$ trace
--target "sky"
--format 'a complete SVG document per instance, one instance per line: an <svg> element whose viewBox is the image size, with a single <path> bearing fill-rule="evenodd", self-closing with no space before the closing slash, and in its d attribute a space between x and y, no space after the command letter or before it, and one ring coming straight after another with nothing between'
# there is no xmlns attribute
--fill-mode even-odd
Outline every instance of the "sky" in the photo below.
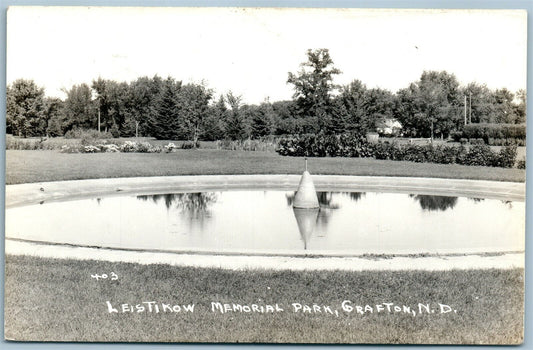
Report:
<svg viewBox="0 0 533 350"><path fill-rule="evenodd" d="M34 80L50 96L65 97L63 90L82 83L90 83L98 77L129 82L141 76L171 76L186 83L203 83L218 95L229 91L242 96L243 103L259 103L268 98L272 101L291 99L294 90L287 82L288 72L298 72L308 49L328 48L335 65L343 73L335 77L335 84L346 84L357 78L370 88L379 87L395 92L418 80L424 70L444 70L454 74L463 86L473 81L485 84L492 89L505 87L512 91L526 88L527 12L517 10L395 10L347 9L162 8L86 7L10 7L7 16L7 84L21 78Z"/></svg>

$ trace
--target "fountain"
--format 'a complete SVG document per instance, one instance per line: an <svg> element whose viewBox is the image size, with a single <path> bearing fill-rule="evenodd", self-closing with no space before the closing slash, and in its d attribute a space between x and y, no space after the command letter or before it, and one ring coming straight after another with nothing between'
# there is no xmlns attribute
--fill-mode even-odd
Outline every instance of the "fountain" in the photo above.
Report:
<svg viewBox="0 0 533 350"><path fill-rule="evenodd" d="M310 174L307 169L307 158L305 158L305 170L302 176L294 199L293 206L294 208L305 209L314 209L319 208L319 204L318 199L314 185Z"/></svg>

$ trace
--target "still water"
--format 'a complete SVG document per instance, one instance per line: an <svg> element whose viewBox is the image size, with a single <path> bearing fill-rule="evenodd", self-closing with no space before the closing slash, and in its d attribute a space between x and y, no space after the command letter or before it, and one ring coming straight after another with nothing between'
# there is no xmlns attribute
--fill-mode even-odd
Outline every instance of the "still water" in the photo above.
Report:
<svg viewBox="0 0 533 350"><path fill-rule="evenodd" d="M111 248L192 252L291 254L359 255L364 254L466 253L524 251L525 203L498 200L389 193L333 192L317 192L321 209L312 210L292 209L293 192L279 191L229 191L222 192L182 193L113 197L45 203L6 210L6 239L12 239Z"/></svg>

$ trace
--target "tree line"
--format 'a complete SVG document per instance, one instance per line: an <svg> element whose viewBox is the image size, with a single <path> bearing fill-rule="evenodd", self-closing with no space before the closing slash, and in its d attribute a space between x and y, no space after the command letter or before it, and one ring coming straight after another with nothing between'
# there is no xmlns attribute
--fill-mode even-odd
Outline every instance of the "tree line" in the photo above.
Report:
<svg viewBox="0 0 533 350"><path fill-rule="evenodd" d="M526 121L526 94L522 89L515 94L505 88L493 90L484 85L473 82L462 87L455 76L445 71L425 71L417 81L394 93L385 89L368 87L358 79L344 86L334 85L334 77L342 72L335 66L327 49L307 50L307 61L302 63L299 71L288 73L287 83L293 85L294 93L292 100L271 102L267 99L259 104L245 104L242 97L230 91L217 97L206 85L193 83L185 84L171 77L141 77L129 83L98 78L90 84L75 85L65 92L65 99L46 96L43 88L36 85L34 81L21 79L15 81L7 87L6 114L6 133L24 137L35 136L61 136L74 129L93 129L110 132L114 137L149 136L159 139L204 140L230 139L235 140L280 135L363 133L375 131L378 125L387 119L397 119L402 124L404 136L414 137L447 137L453 132L462 130L467 123L495 123L520 124Z"/></svg>

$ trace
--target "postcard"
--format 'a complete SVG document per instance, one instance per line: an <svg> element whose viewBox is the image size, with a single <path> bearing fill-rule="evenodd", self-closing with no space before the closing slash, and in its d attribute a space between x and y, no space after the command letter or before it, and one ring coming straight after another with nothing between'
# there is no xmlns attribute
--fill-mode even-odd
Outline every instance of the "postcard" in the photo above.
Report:
<svg viewBox="0 0 533 350"><path fill-rule="evenodd" d="M101 342L386 344L522 344L524 337L524 320L527 12L523 10L490 10L186 7L84 7L12 6L7 11L7 35L5 255L5 338L10 341Z"/></svg>

